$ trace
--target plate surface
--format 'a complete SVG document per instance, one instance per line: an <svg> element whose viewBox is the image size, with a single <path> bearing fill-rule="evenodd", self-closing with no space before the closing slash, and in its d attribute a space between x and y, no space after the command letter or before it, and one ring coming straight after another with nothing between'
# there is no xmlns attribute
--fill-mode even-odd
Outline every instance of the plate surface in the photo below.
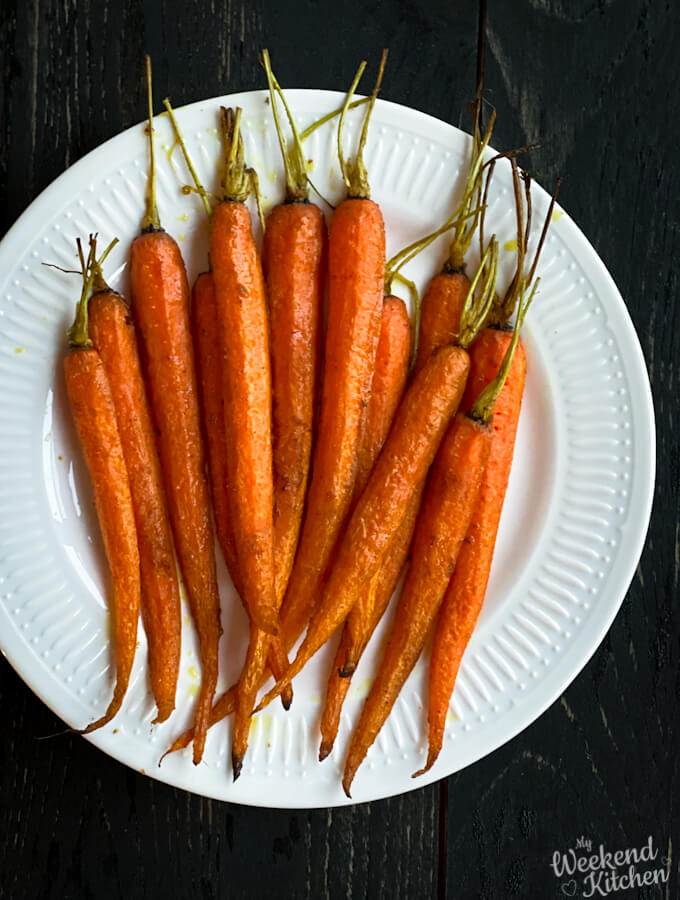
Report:
<svg viewBox="0 0 680 900"><path fill-rule="evenodd" d="M565 213L555 212L540 268L541 286L525 326L529 370L514 463L487 600L458 677L440 760L426 777L410 778L426 756L425 657L417 666L353 784L353 803L397 794L445 776L477 760L524 729L566 688L595 650L623 600L643 546L653 496L655 440L650 386L638 340L617 288L587 240ZM66 407L61 372L65 336L79 291L78 279L41 265L43 261L73 268L75 237L98 231L102 247L115 235L121 240L106 265L110 284L126 292L126 251L139 228L145 192L147 151L142 124L105 143L63 174L28 209L0 244L0 643L5 656L35 692L68 724L80 728L104 711L112 691L106 568L87 477ZM388 621L383 622L353 679L335 751L318 765L318 723L332 647L325 648L295 682L295 702L287 714L275 703L256 718L241 779L234 786L229 769L230 722L212 728L203 764L194 768L187 750L156 764L163 750L190 720L199 676L195 633L184 601L182 661L177 710L170 722L151 727L154 709L146 678L146 639L141 625L133 676L123 710L111 725L87 738L104 751L142 772L193 792L246 804L279 807L319 807L346 804L339 777L349 732L367 692ZM389 254L442 223L454 207L470 144L463 132L414 110L378 100L365 153L373 193L385 213ZM216 171L221 149L216 127L219 104L244 107L247 160L258 169L266 207L282 199L283 185L279 152L264 91L200 102L178 111L179 122L205 185L218 191ZM164 227L180 241L191 279L206 266L208 224L196 195L181 194L188 177L165 116L158 118L159 206ZM233 682L242 664L247 632L245 618L220 559L224 635L220 690ZM501 288L513 266L514 217L509 167L498 165L486 225L498 234L502 249ZM335 128L327 125L308 140L314 184L333 203L343 196L335 152ZM337 107L343 96L329 91L289 91L288 98L302 126ZM441 239L406 270L421 288L445 257L446 241ZM535 239L549 197L534 186ZM360 109L348 123L347 144L358 135Z"/></svg>

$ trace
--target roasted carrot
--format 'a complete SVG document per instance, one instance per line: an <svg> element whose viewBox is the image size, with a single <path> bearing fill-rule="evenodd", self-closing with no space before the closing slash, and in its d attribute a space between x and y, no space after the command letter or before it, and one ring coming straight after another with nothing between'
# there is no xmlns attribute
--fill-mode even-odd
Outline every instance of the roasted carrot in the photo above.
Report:
<svg viewBox="0 0 680 900"><path fill-rule="evenodd" d="M470 280L465 272L465 257L479 221L480 206L474 207L475 197L480 194L483 171L483 155L490 139L493 122L493 116L484 138L475 139L468 175L461 204L445 227L454 227L454 235L442 271L429 282L421 302L418 352L415 367L417 371L436 348L457 340L459 324L464 303L470 287Z"/></svg>
<svg viewBox="0 0 680 900"><path fill-rule="evenodd" d="M129 481L136 526L140 559L142 616L147 636L150 680L158 712L155 722L165 721L174 709L180 658L181 634L180 593L170 524L152 423L139 358L137 340L128 305L122 296L106 286L99 263L94 262L93 294L89 303L89 329L91 340L101 359L110 385ZM96 245L92 242L93 259Z"/></svg>
<svg viewBox="0 0 680 900"><path fill-rule="evenodd" d="M447 588L437 622L429 673L428 723L429 743L427 761L421 772L430 770L441 751L448 707L464 652L470 640L483 604L491 568L497 533L510 474L526 374L526 356L520 339L493 409L493 436L490 454L481 489L466 539L461 549L454 572ZM505 297L496 306L497 327L482 330L470 349L471 371L461 408L467 410L474 406L475 400L497 377L513 338L510 332L500 327L506 316L512 312L522 287L523 265L530 224L530 202L529 183L526 179L527 221L523 227L516 166L513 162L518 218L518 260L516 274ZM559 181L545 221L529 277L533 278L559 187ZM520 308L520 318L524 316L527 308Z"/></svg>
<svg viewBox="0 0 680 900"><path fill-rule="evenodd" d="M409 315L404 303L399 297L389 296L384 299L376 360L363 430L355 489L356 499L362 493L377 457L384 443L405 387L408 372L411 340ZM320 761L330 753L337 731L341 709L349 686L348 679L356 666L366 644L383 613L391 595L390 588L399 576L408 546L401 555L403 537L395 542L400 546L388 550L384 563L372 578L368 590L361 593L346 622L328 682L325 705L321 723L322 743L319 755Z"/></svg>
<svg viewBox="0 0 680 900"><path fill-rule="evenodd" d="M324 373L319 426L305 516L300 542L281 611L282 626L287 646L291 646L305 626L319 595L333 550L351 508L364 413L369 395L379 335L385 272L385 240L384 223L379 206L371 199L363 158L363 151L372 110L379 90L386 58L383 54L377 81L366 113L357 156L353 161L346 160L341 146L345 113L365 65L361 66L347 96L338 131L338 150L341 169L347 190L347 198L336 207L330 226L328 258L329 304Z"/></svg>
<svg viewBox="0 0 680 900"><path fill-rule="evenodd" d="M328 682L325 704L320 724L321 738L319 761L325 759L331 752L337 735L342 707L350 686L353 673L374 631L381 619L390 601L406 561L421 500L424 481L409 504L406 516L372 579L366 593L371 594L370 602L366 604L366 613L353 629L349 628L350 617L355 613L356 605L352 610L344 627Z"/></svg>
<svg viewBox="0 0 680 900"><path fill-rule="evenodd" d="M450 427L437 455L415 531L411 563L387 646L376 677L351 740L342 785L348 797L354 774L385 720L403 684L419 657L432 621L440 603L462 542L466 535L490 449L491 428L459 412Z"/></svg>
<svg viewBox="0 0 680 900"><path fill-rule="evenodd" d="M119 711L127 689L135 654L140 604L140 562L134 512L128 475L111 388L104 364L97 350L93 347L88 330L88 301L93 278L91 250L87 265L79 245L83 275L83 287L73 326L68 333L70 351L63 362L67 394L72 415L92 484L94 501L112 581L110 604L113 626L116 681L113 697L104 715L86 727L82 733L88 734L108 723Z"/></svg>
<svg viewBox="0 0 680 900"><path fill-rule="evenodd" d="M345 619L355 603L359 592L368 585L404 519L412 501L433 460L450 419L457 409L463 392L469 368L469 358L465 348L472 340L489 311L496 276L498 249L493 237L473 282L463 311L460 344L440 348L412 381L401 402L386 442L348 524L318 607L294 661L283 678L267 693L257 709L261 709L279 694ZM477 284L482 280L482 290L476 295Z"/></svg>
<svg viewBox="0 0 680 900"><path fill-rule="evenodd" d="M193 755L195 765L201 761L218 672L218 646L221 633L220 612L208 483L205 476L205 456L199 417L198 398L189 320L190 295L185 266L177 242L161 230L155 196L155 177L150 66L147 58L149 106L149 141L151 161L146 213L142 223L142 234L131 245L130 264L132 308L140 344L141 356L156 428L156 436L177 555L198 635L202 670L202 681L195 714L196 734Z"/></svg>
<svg viewBox="0 0 680 900"><path fill-rule="evenodd" d="M190 317L200 401L201 416L205 437L216 533L229 572L236 590L241 596L242 590L234 532L229 507L228 481L226 449L227 445L221 370L221 364L223 351L220 333L216 327L217 315L214 280L211 272L203 272L197 277L193 287Z"/></svg>
<svg viewBox="0 0 680 900"><path fill-rule="evenodd" d="M371 393L366 412L358 461L355 489L355 501L359 498L365 487L378 455L383 446L405 389L408 372L411 342L411 331L409 318L405 303L397 296L389 296L384 299L376 362L371 385ZM379 585L385 581L380 569L373 577L369 590L362 592L349 615L345 627L351 636L346 657L341 667L345 676L349 676L355 667L364 645L370 635L366 634L372 620Z"/></svg>
<svg viewBox="0 0 680 900"><path fill-rule="evenodd" d="M224 198L213 212L210 245L219 326L224 348L222 368L230 498L244 603L254 624L245 665L240 681L232 747L232 763L234 780L239 776L248 739L249 717L270 644L269 636L278 631L278 609L274 576L272 444L271 439L271 383L268 323L262 268L253 237L250 214L245 202L252 189L251 172L245 165L242 136L240 130L241 110L222 110L222 130L227 156L224 183Z"/></svg>
<svg viewBox="0 0 680 900"><path fill-rule="evenodd" d="M310 202L305 157L295 123L271 67L268 51L263 50L262 58L269 84L271 105L284 165L286 184L285 202L275 206L267 216L262 258L270 315L271 332L273 469L274 475L274 542L276 554L276 594L279 601L283 598L293 565L301 526L311 458L314 411L319 369L322 308L325 283L325 260L326 226L321 210ZM283 102L292 133L292 144L287 148L278 115L277 94Z"/></svg>
<svg viewBox="0 0 680 900"><path fill-rule="evenodd" d="M238 567L237 551L229 500L230 495L227 456L228 445L225 422L222 368L223 348L220 331L216 328L218 314L212 270L199 274L194 283L190 318L193 338L200 398L201 414L208 454L208 468L216 532L225 561L236 590L242 600L243 589ZM169 100L165 98L164 103L186 163L208 216L212 219L212 207L192 162ZM272 638L267 659L275 677L285 670L288 660L280 638ZM292 689L281 696L284 709L290 708L293 695Z"/></svg>
<svg viewBox="0 0 680 900"><path fill-rule="evenodd" d="M445 437L432 470L421 512L416 523L411 564L382 661L350 743L343 779L343 787L348 797L355 773L385 721L401 689L418 659L442 601L475 512L493 440L491 421L494 405L506 379L513 357L527 304L521 307L514 333L497 376L480 394L468 413L458 413Z"/></svg>
<svg viewBox="0 0 680 900"><path fill-rule="evenodd" d="M245 164L240 130L241 112L223 109L221 121L227 156L223 199L213 213L210 242L210 256L214 278L219 327L223 343L222 375L228 447L228 468L231 497L230 502L244 602L251 618L259 627L273 635L279 630L274 587L272 454L271 445L271 384L268 325L262 269L253 236L250 214L245 202L252 189L251 175Z"/></svg>
<svg viewBox="0 0 680 900"><path fill-rule="evenodd" d="M378 455L385 441L406 386L411 345L411 328L406 304L398 296L386 296L383 301L379 336L370 393L363 426L354 493L356 500L363 492Z"/></svg>
<svg viewBox="0 0 680 900"><path fill-rule="evenodd" d="M490 454L475 510L442 603L437 622L430 666L428 708L429 747L426 766L418 774L429 770L436 760L441 749L449 703L462 657L476 623L486 591L497 531L510 472L526 370L526 357L520 345L515 354L505 385L496 402L493 419L493 437ZM470 349L471 369L468 383L477 393L494 378L512 337L508 332L485 329Z"/></svg>

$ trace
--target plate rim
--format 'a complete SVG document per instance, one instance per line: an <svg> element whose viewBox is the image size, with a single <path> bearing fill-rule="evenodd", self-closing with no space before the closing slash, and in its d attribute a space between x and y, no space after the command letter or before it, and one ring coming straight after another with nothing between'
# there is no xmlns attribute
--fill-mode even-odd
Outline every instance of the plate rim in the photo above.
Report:
<svg viewBox="0 0 680 900"><path fill-rule="evenodd" d="M155 769L143 773L155 779L198 795L254 807L290 809L332 808L389 798L417 789L449 776L488 755L519 734L543 714L571 684L592 658L621 608L630 587L647 539L654 497L656 466L656 429L653 396L641 343L623 298L605 264L585 234L566 212L562 226L569 232L569 240L583 243L589 249L588 272L595 270L606 287L609 301L614 303L621 318L615 329L616 337L626 345L626 370L628 374L632 403L631 415L639 413L641 420L636 431L636 455L641 456L635 471L644 466L646 478L638 477L630 501L638 514L634 535L626 540L634 547L609 575L606 583L617 599L607 604L597 620L597 627L589 632L587 644L569 664L569 657L562 657L555 668L567 670L559 688L544 692L539 702L524 705L507 718L511 724L498 728L498 734L484 744L482 752L450 771L441 772L437 766L412 783L392 788L381 778L379 790L355 800L338 795L336 802L298 803L280 805L246 797L222 797L188 784L190 777L164 777ZM12 246L17 243L35 214L35 208L51 202L52 195L58 196L63 183L88 170L95 157L136 136L141 123L136 123L95 147L69 167L42 190L7 231L0 243L0 264L12 259ZM420 123L424 120L448 142L455 136L469 141L471 136L461 129L425 112L392 101L379 99L378 106L387 108L390 113L404 117L397 128ZM4 637L0 635L0 651L31 690L63 721L64 716L56 710L21 661L22 653L13 651ZM253 90L202 99L175 109L179 116L205 106L214 108L221 103L255 102L268 96L267 90ZM296 102L341 103L345 96L343 92L308 88L285 90L297 115ZM136 768L109 744L104 746L107 734L93 733L86 738L99 749L130 768ZM3 291L10 276L2 281ZM12 272L9 263L4 271ZM431 131L427 138L435 139Z"/></svg>

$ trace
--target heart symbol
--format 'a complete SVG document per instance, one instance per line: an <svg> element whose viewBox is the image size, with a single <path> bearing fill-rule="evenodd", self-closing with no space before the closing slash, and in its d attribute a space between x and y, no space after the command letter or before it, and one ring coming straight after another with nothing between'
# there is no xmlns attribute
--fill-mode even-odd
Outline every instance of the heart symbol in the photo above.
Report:
<svg viewBox="0 0 680 900"><path fill-rule="evenodd" d="M561 889L562 893L566 896L572 897L575 896L577 889L577 882L573 879L568 882L562 884Z"/></svg>

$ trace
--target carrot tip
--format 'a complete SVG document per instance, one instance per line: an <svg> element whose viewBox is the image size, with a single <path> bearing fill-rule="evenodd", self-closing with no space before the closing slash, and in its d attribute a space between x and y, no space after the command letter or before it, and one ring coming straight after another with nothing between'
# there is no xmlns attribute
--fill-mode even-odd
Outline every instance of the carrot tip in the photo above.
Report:
<svg viewBox="0 0 680 900"><path fill-rule="evenodd" d="M351 799L350 786L351 788L351 780L347 783L344 779L343 782L343 789L345 794L348 799Z"/></svg>
<svg viewBox="0 0 680 900"><path fill-rule="evenodd" d="M152 720L152 725L159 724L166 721L170 716L174 710L174 706L163 706L158 709L158 713L155 719Z"/></svg>
<svg viewBox="0 0 680 900"><path fill-rule="evenodd" d="M349 663L345 663L344 666L338 668L338 675L342 678L350 678L354 673L356 669L356 663L351 662Z"/></svg>
<svg viewBox="0 0 680 900"><path fill-rule="evenodd" d="M242 770L243 762L243 758L240 754L232 753L232 762L233 778L233 782L236 782L240 775Z"/></svg>
<svg viewBox="0 0 680 900"><path fill-rule="evenodd" d="M434 756L428 755L428 757L425 766L421 769L413 773L411 777L416 778L428 772L432 767L436 761L438 757L438 751Z"/></svg>
<svg viewBox="0 0 680 900"><path fill-rule="evenodd" d="M320 746L318 758L320 763L324 760L329 756L332 751L333 747L333 740L323 740Z"/></svg>
<svg viewBox="0 0 680 900"><path fill-rule="evenodd" d="M281 696L282 705L285 711L289 710L291 706L293 698L291 694L284 692Z"/></svg>

